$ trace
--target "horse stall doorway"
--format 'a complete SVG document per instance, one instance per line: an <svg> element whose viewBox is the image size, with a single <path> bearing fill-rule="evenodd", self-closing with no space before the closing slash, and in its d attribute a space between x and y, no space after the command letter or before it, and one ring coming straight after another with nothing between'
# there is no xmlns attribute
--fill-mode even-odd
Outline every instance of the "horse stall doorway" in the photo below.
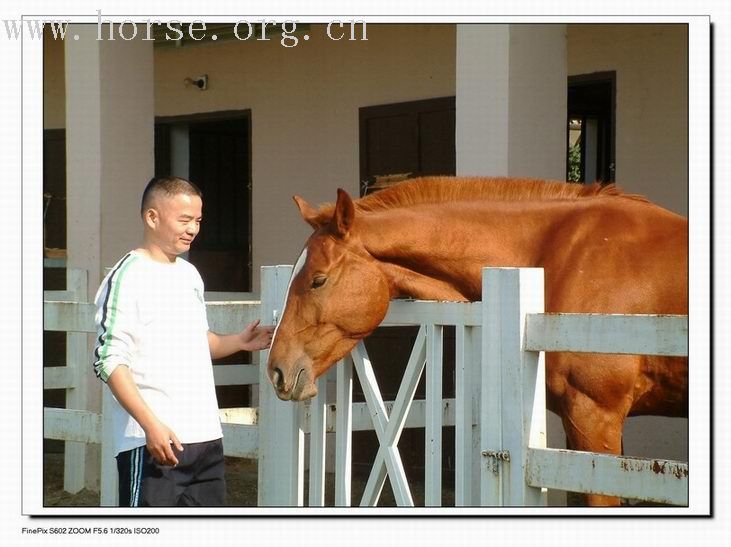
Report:
<svg viewBox="0 0 731 547"><path fill-rule="evenodd" d="M204 282L206 292L248 292L252 291L251 206L251 133L250 110L217 112L173 117L158 117L155 121L155 176L173 175L189 179L203 191L203 220L200 232L186 258L198 269ZM216 389L220 408L246 406L250 400L249 388L244 386L218 386ZM243 352L218 361L214 364L251 362L251 356Z"/></svg>
<svg viewBox="0 0 731 547"><path fill-rule="evenodd" d="M404 179L433 175L456 175L455 126L455 97L439 98L365 107L359 109L360 187L362 196ZM389 327L378 329L364 341L384 400L394 400L419 327ZM416 504L422 503L425 466L425 432L423 428L403 429L398 446ZM353 435L353 474L363 473L366 479L380 444L373 431L355 431ZM445 488L443 505L453 505L454 457L454 426L443 428L443 449L442 475ZM444 331L443 380L443 397L454 397L455 385L455 368L454 355L455 333L453 327L446 327ZM356 377L353 388L353 401L362 402L365 398ZM417 399L425 399L425 380L422 375L416 394ZM390 484L387 480L380 505L391 498Z"/></svg>
<svg viewBox="0 0 731 547"><path fill-rule="evenodd" d="M66 129L44 129L43 134L43 237L44 251L43 290L67 290L66 251L67 247L66 180ZM66 333L43 330L43 366L66 366ZM43 407L66 408L66 389L43 389ZM64 441L44 438L44 453L64 454Z"/></svg>
<svg viewBox="0 0 731 547"><path fill-rule="evenodd" d="M612 71L568 77L567 102L568 111L567 148L567 181L589 183L597 181L605 183L614 181L616 169L615 158L615 137L616 133L615 120L616 73Z"/></svg>

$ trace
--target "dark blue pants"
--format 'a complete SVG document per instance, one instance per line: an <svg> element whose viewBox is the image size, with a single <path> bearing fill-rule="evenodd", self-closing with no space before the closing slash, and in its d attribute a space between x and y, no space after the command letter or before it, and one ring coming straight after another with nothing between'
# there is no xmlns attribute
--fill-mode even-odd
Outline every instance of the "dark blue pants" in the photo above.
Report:
<svg viewBox="0 0 731 547"><path fill-rule="evenodd" d="M117 464L119 475L119 507L155 506L222 506L226 504L226 486L224 472L223 444L221 438L213 441L199 443L183 444L184 450L179 452L172 447L179 462L175 467L159 465L144 446L117 454Z"/></svg>

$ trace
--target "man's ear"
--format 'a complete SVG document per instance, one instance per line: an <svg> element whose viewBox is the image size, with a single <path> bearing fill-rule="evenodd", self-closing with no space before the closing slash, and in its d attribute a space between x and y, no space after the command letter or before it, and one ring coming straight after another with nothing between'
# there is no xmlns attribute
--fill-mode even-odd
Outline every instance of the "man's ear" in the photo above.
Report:
<svg viewBox="0 0 731 547"><path fill-rule="evenodd" d="M330 221L330 229L335 235L342 238L348 235L352 227L355 215L355 207L352 199L345 190L338 188L337 193L337 201L332 219Z"/></svg>
<svg viewBox="0 0 731 547"><path fill-rule="evenodd" d="M159 215L155 208L150 207L146 210L143 215L143 221L146 226L151 229L154 229L159 219Z"/></svg>
<svg viewBox="0 0 731 547"><path fill-rule="evenodd" d="M302 217L312 228L316 230L326 223L322 218L318 210L307 203L302 197L295 195L293 198L297 206Z"/></svg>

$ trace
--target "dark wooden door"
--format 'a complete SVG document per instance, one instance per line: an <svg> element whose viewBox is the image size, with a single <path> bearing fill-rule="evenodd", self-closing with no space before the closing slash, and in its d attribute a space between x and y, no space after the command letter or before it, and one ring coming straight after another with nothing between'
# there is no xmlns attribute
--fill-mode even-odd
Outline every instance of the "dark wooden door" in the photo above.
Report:
<svg viewBox="0 0 731 547"><path fill-rule="evenodd" d="M249 168L249 137L248 118L230 120L192 123L189 126L189 177L203 190L203 224L198 240L190 250L190 260L200 271L208 291L251 291L251 255L250 248L251 214Z"/></svg>
<svg viewBox="0 0 731 547"><path fill-rule="evenodd" d="M409 178L432 175L454 175L456 171L455 130L455 97L441 98L360 108L360 163L361 195L373 191L373 183L388 175L410 173ZM418 327L391 327L378 329L364 341L374 367L376 377L384 400L394 400L417 333ZM410 484L423 484L425 432L423 428L404 430L398 445ZM378 442L374 432L364 431L353 434L353 455L354 471L367 473L377 452ZM444 397L454 397L454 328L446 328L444 333L443 388ZM447 483L453 475L454 449L454 427L443 430L443 477ZM425 397L425 383L423 375L415 395L418 400ZM356 381L354 388L354 400L364 401L362 390Z"/></svg>
<svg viewBox="0 0 731 547"><path fill-rule="evenodd" d="M440 98L361 108L359 113L360 123L360 178L362 182L370 183L377 177L396 174L410 173L412 177L432 175L454 175L456 171L455 132L455 97ZM361 194L366 188L367 184L363 184Z"/></svg>
<svg viewBox="0 0 731 547"><path fill-rule="evenodd" d="M249 292L252 285L251 220L251 205L250 118L247 112L225 112L158 119L155 128L155 176L178 175L170 170L173 162L171 141L173 132L187 131L188 145L188 178L202 189L203 195L203 221L200 233L190 251L188 258L198 269L204 281L206 291L235 292Z"/></svg>
<svg viewBox="0 0 731 547"><path fill-rule="evenodd" d="M66 249L66 149L65 129L46 129L44 133L43 164L44 222L44 247Z"/></svg>
<svg viewBox="0 0 731 547"><path fill-rule="evenodd" d="M44 247L52 249L66 249L66 163L65 146L66 142L64 129L45 129L43 136L43 230ZM43 366L65 366L66 344L65 332L43 331ZM43 268L43 290L66 290L66 270L65 266ZM52 390L43 390L43 407L66 408L66 389L54 389ZM63 453L64 441L44 439L44 452Z"/></svg>

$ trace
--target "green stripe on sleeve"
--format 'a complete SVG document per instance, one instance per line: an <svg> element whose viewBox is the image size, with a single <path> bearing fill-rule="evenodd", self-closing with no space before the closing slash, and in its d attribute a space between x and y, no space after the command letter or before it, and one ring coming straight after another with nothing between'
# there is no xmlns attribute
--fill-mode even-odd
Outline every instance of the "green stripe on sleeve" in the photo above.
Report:
<svg viewBox="0 0 731 547"><path fill-rule="evenodd" d="M111 290L112 292L111 299L106 306L110 312L107 318L108 326L105 330L104 341L100 354L99 363L100 361L100 378L106 383L109 376L104 366L104 360L106 359L110 343L111 336L117 319L117 307L122 278L131 264L139 258L133 255L122 267L113 280Z"/></svg>

